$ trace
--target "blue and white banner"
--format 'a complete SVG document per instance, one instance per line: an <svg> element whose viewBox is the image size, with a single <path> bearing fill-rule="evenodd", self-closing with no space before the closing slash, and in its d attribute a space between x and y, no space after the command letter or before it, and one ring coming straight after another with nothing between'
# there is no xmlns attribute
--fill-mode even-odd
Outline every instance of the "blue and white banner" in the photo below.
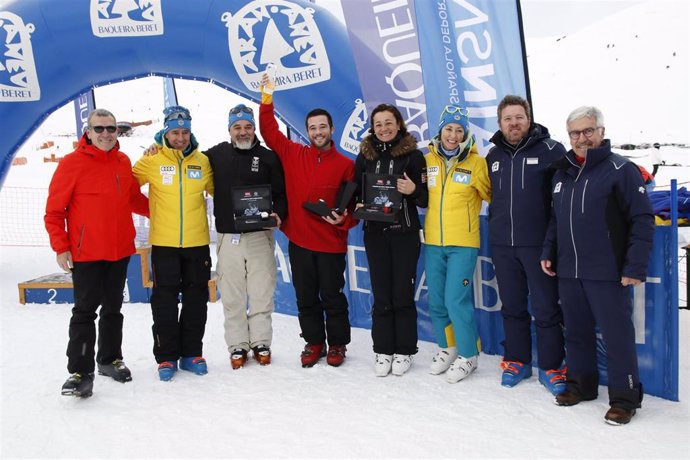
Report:
<svg viewBox="0 0 690 460"><path fill-rule="evenodd" d="M367 2L343 1L342 6L364 100L363 108L368 110L362 115L366 123L368 113L376 106L382 103L392 104L399 108L404 118L409 132L416 137L420 148L426 148L430 141L427 119L427 108L425 98L425 83L422 77L422 65L419 43L421 38L415 15L414 2Z"/></svg>
<svg viewBox="0 0 690 460"><path fill-rule="evenodd" d="M678 380L679 364L679 321L677 257L677 226L657 226L654 238L653 248L646 282L635 287L633 297L633 314L636 333L636 339L640 378L646 393L677 401L679 396ZM606 383L605 362L605 347L600 339L598 348L599 354L599 370L603 377L603 383Z"/></svg>
<svg viewBox="0 0 690 460"><path fill-rule="evenodd" d="M178 103L175 85L174 79L166 76L163 80L164 102L164 107L169 107L178 105Z"/></svg>
<svg viewBox="0 0 690 460"><path fill-rule="evenodd" d="M646 393L672 400L678 400L678 305L669 294L677 278L667 260L675 260L676 250L671 238L672 232L677 232L677 228L659 226L656 230L647 282L635 288L631 293L634 304L634 318L640 375ZM481 217L481 246L473 280L475 313L483 353L502 355L504 338L499 293L488 243L488 217ZM346 277L346 293L350 308L350 320L353 327L371 328L371 288L361 232L351 232L348 245ZM276 311L296 315L297 311L288 260L287 238L280 232L276 232L276 258L278 270L276 296ZM419 340L434 341L433 330L428 312L428 304L423 247L418 266L418 280L416 291ZM607 383L605 344L599 339L599 369L602 385ZM536 335L533 328L533 366L537 365Z"/></svg>
<svg viewBox="0 0 690 460"><path fill-rule="evenodd" d="M518 6L518 1L464 0L438 0L432 2L416 1L417 28L425 31L420 37L421 60L424 71L424 87L426 91L426 105L432 125L436 123L444 105L451 104L469 108L471 130L475 136L479 152L488 153L489 140L497 128L497 104L507 94L527 96ZM435 126L430 126L431 131L436 134Z"/></svg>
<svg viewBox="0 0 690 460"><path fill-rule="evenodd" d="M677 279L673 264L668 264L667 260L675 260L676 249L671 237L673 232L677 232L677 228L666 226L657 226L655 233L652 254L650 259L647 281L630 290L633 303L633 317L636 333L636 340L641 382L646 393L678 401L678 305L670 294ZM479 259L474 279L475 287L475 311L484 353L503 355L504 336L500 312L501 304L492 262L488 237L488 217L482 217L481 245ZM598 365L601 383L605 385L607 381L606 360L606 346L598 334ZM536 332L532 327L533 365L537 366Z"/></svg>
<svg viewBox="0 0 690 460"><path fill-rule="evenodd" d="M93 89L91 89L82 94L74 100L75 119L76 131L76 137L80 138L87 129L88 121L88 116L95 108L95 101Z"/></svg>

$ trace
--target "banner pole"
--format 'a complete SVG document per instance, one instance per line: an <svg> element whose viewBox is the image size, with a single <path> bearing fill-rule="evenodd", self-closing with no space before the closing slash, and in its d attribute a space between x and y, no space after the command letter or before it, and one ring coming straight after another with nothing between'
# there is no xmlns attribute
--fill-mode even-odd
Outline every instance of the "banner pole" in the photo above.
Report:
<svg viewBox="0 0 690 460"><path fill-rule="evenodd" d="M532 120L535 120L534 113L534 107L532 103L529 76L527 56L526 45L524 30L522 13L521 8L521 4L520 0L516 0L516 6L518 21L520 39L521 45L524 74L525 84L526 98L529 102L532 109Z"/></svg>

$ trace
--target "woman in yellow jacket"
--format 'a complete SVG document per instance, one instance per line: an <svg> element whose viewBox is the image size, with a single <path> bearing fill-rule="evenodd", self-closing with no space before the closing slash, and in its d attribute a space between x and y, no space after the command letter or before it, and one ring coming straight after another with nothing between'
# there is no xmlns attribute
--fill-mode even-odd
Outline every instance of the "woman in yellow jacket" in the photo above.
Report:
<svg viewBox="0 0 690 460"><path fill-rule="evenodd" d="M445 372L448 383L455 383L466 377L476 369L478 354L478 335L474 312L472 280L480 244L479 219L482 201L490 201L490 185L487 164L484 158L478 154L473 136L469 131L468 111L455 106L446 106L441 115L439 125L439 134L433 138L426 156L429 202L425 223L425 266L428 289L429 313L440 350L431 363L431 373L435 375Z"/></svg>
<svg viewBox="0 0 690 460"><path fill-rule="evenodd" d="M158 366L159 378L163 381L170 381L179 367L199 375L207 374L207 366L202 354L202 343L207 317L208 285L211 268L209 232L204 193L213 193L213 175L208 158L199 151L197 142L191 132L191 117L186 107L174 106L165 110L165 128L156 134L155 139L162 147L157 155L143 156L133 167L133 173L140 185L149 183L150 223L149 241L152 246L151 256L154 281L151 299L153 320L154 354ZM177 311L180 293L182 301L181 313Z"/></svg>

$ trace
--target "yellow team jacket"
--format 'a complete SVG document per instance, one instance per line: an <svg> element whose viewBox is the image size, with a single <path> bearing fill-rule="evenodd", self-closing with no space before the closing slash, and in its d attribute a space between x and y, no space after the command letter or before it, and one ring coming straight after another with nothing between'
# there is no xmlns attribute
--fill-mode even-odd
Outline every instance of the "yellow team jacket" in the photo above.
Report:
<svg viewBox="0 0 690 460"><path fill-rule="evenodd" d="M427 168L427 177L429 196L429 202L425 220L425 242L430 245L447 246L480 247L479 216L483 200L490 203L491 191L486 159L479 154L474 144L463 161L458 162L458 157L454 157L446 165L446 159L439 151L438 140L434 139L429 147L429 152L425 156Z"/></svg>
<svg viewBox="0 0 690 460"><path fill-rule="evenodd" d="M151 245L182 248L208 245L210 241L204 191L213 194L213 175L208 158L196 148L185 158L180 150L170 148L167 145L160 147L157 154L140 158L133 167L133 173L140 185L149 183L149 196L150 222L149 241Z"/></svg>

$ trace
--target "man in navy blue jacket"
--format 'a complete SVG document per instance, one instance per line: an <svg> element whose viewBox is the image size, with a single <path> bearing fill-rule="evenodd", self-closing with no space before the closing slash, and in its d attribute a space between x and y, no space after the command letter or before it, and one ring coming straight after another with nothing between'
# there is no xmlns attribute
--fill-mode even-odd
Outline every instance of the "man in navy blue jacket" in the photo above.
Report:
<svg viewBox="0 0 690 460"><path fill-rule="evenodd" d="M561 309L558 303L557 280L542 273L539 261L551 209L551 179L554 171L549 165L566 155L563 145L551 139L547 127L532 122L529 102L519 96L507 95L498 106L499 129L491 139L494 145L487 156L492 188L492 200L489 210L489 237L502 306L501 310L505 335L502 380L502 386L512 387L532 375L532 345L531 328L532 316L528 310L528 295L531 302L531 312L535 317L539 379L555 396L565 390L563 322Z"/></svg>
<svg viewBox="0 0 690 460"><path fill-rule="evenodd" d="M567 390L556 397L556 405L569 406L597 398L599 382L595 325L599 326L605 343L610 407L605 416L605 422L614 425L627 424L640 406L643 394L638 371L630 287L645 281L654 232L653 214L640 171L636 165L611 151L610 141L604 138L603 114L595 107L581 107L572 111L567 120L567 128L572 148L563 159L554 165L557 169L553 178L553 213L544 244L541 263L544 272L554 277L558 272L559 288L566 329L565 340L568 353Z"/></svg>

